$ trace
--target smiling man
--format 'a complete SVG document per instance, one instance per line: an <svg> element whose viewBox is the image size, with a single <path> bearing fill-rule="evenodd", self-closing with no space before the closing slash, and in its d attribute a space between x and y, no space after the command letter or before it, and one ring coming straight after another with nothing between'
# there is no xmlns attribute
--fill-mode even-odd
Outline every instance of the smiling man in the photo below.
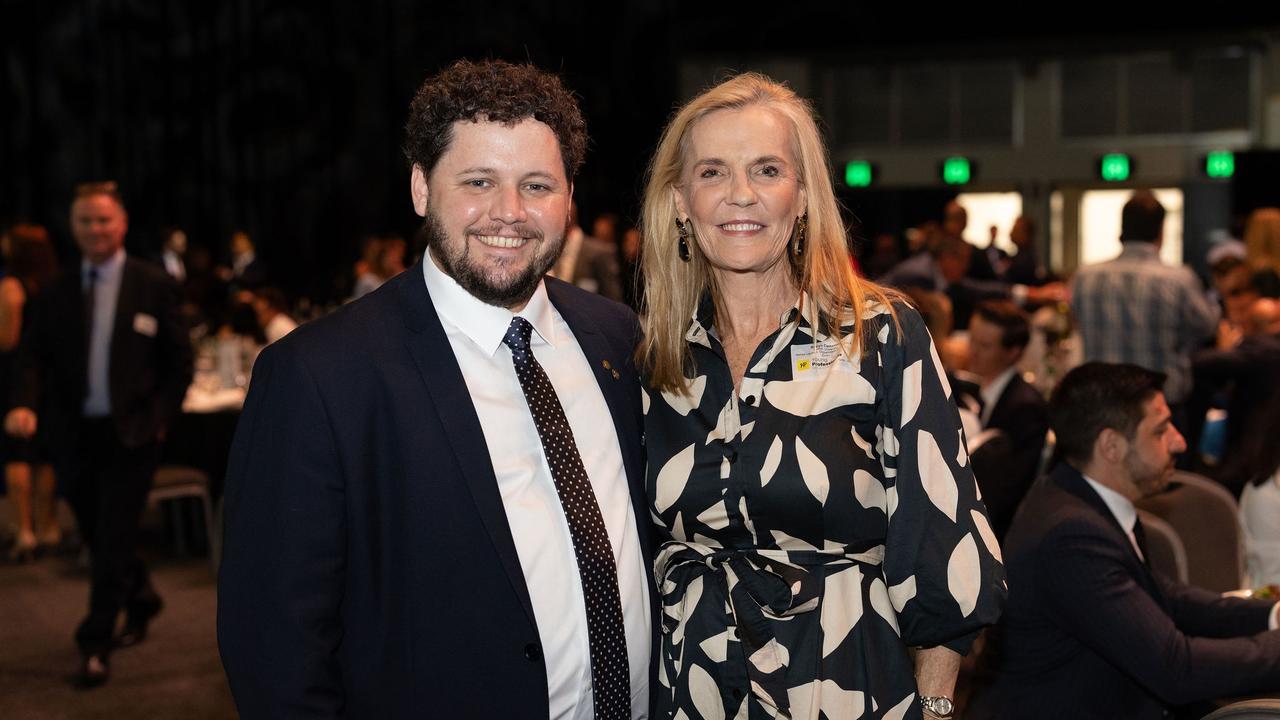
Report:
<svg viewBox="0 0 1280 720"><path fill-rule="evenodd" d="M38 431L54 454L53 464L82 536L91 551L91 584L88 613L74 634L82 659L73 681L80 688L98 687L109 679L109 657L115 648L135 645L145 639L149 623L163 605L136 550L140 520L160 456L160 445L169 424L177 417L192 374L192 353L177 284L156 266L127 256L124 246L129 224L123 197L113 181L79 186L71 206L70 228L83 258L34 299L18 357L16 391L5 424L9 434L29 438ZM123 633L115 633L121 613L125 619Z"/></svg>
<svg viewBox="0 0 1280 720"><path fill-rule="evenodd" d="M623 306L543 276L560 254L586 138L580 110L558 78L527 65L458 62L422 86L411 106L406 142L413 207L424 219L428 250L421 264L331 316L299 329L262 352L230 460L219 610L219 648L243 717L362 717L647 718L653 618L647 521L635 514L643 506L639 386L631 359L637 318Z"/></svg>
<svg viewBox="0 0 1280 720"><path fill-rule="evenodd" d="M1162 491L1170 481L1175 456L1186 449L1161 390L1165 376L1133 365L1087 363L1065 375L1050 402L1050 421L1063 462L1028 494L1004 543L1010 595L1001 624L1004 648L1000 675L993 693L996 718L1140 719L1169 717L1168 711L1184 706L1177 716L1202 717L1204 710L1185 707L1209 699L1280 690L1280 632L1276 631L1280 606L1267 601L1228 598L1174 581L1151 568L1133 501Z"/></svg>

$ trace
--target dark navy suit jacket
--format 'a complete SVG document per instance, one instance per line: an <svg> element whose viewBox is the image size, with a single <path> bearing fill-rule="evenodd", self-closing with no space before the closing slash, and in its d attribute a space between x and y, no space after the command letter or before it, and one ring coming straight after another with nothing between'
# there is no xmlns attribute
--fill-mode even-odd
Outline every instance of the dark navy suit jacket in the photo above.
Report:
<svg viewBox="0 0 1280 720"><path fill-rule="evenodd" d="M954 326L957 330L967 328L974 308L979 301L1010 298L1010 286L998 280L985 280L967 276L947 285L944 292L952 302ZM903 290L917 288L929 292L939 292L944 290L940 287L941 277L935 258L925 250L903 261L879 278L878 282ZM973 257L977 258L981 254L975 253Z"/></svg>
<svg viewBox="0 0 1280 720"><path fill-rule="evenodd" d="M238 709L244 718L416 717L546 718L549 711L545 668L531 602L477 416L461 372L431 300L419 265L333 315L302 327L266 349L258 361L229 462L226 502L226 535L219 585L218 637L222 657ZM644 494L640 391L631 356L639 333L635 315L624 307L548 277L548 297L572 329L594 372L617 429L641 544L650 562L651 544Z"/></svg>
<svg viewBox="0 0 1280 720"><path fill-rule="evenodd" d="M985 427L1004 431L1010 446L992 473L978 478L994 531L999 539L1003 540L1018 506L1035 481L1048 429L1048 413L1046 400L1016 372L993 406Z"/></svg>
<svg viewBox="0 0 1280 720"><path fill-rule="evenodd" d="M158 266L127 256L122 267L109 350L108 379L112 420L122 443L132 449L155 441L179 413L193 372L191 345L186 321L182 318L180 287ZM29 319L19 351L11 407L27 407L38 411L41 433L50 448L62 457L77 446L83 404L88 391L88 330L79 262L74 263L31 300Z"/></svg>
<svg viewBox="0 0 1280 720"><path fill-rule="evenodd" d="M1001 625L1003 640L1001 673L993 692L997 718L1129 719L1162 718L1167 707L1213 698L1238 696L1280 688L1280 632L1267 632L1272 602L1234 599L1172 581L1144 565L1105 503L1076 470L1063 463L1031 490L1004 543L1009 595Z"/></svg>

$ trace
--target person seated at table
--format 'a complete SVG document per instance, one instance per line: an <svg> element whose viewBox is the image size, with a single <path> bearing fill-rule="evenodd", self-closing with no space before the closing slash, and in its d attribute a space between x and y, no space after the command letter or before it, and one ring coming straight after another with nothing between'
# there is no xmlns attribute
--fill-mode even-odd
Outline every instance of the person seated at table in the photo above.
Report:
<svg viewBox="0 0 1280 720"><path fill-rule="evenodd" d="M1221 462L1206 472L1238 496L1247 485L1258 483L1270 477L1280 461L1280 447L1266 430L1280 424L1280 385L1276 381L1280 371L1280 302L1269 298L1260 298L1240 312L1240 337L1229 347L1199 351L1192 359L1194 386L1189 407L1197 418L1203 418L1207 407L1222 393L1226 393L1227 426Z"/></svg>
<svg viewBox="0 0 1280 720"><path fill-rule="evenodd" d="M969 371L978 381L982 403L981 426L984 430L1000 430L1009 441L1009 451L1000 455L991 473L977 476L997 538L1002 540L1019 504L1035 480L1048 428L1048 412L1045 400L1035 388L1024 380L1018 367L1030 338L1030 326L1026 314L1014 304L1006 301L984 301L977 306L969 328Z"/></svg>
<svg viewBox="0 0 1280 720"><path fill-rule="evenodd" d="M1163 491L1172 476L1174 456L1186 450L1161 390L1165 375L1135 366L1093 362L1074 369L1064 377L1050 400L1050 421L1063 462L1031 490L1012 525L1004 545L1009 594L1003 621L1000 675L988 699L997 718L1141 719L1165 717L1175 706L1280 689L1280 632L1276 631L1280 606L1269 600L1227 598L1171 580L1149 566L1143 528L1136 515L1134 500Z"/></svg>
<svg viewBox="0 0 1280 720"><path fill-rule="evenodd" d="M266 344L271 344L283 337L297 328L298 324L289 314L288 302L282 291L273 287L264 287L255 292L251 304L254 310L260 330Z"/></svg>
<svg viewBox="0 0 1280 720"><path fill-rule="evenodd" d="M901 290L920 288L928 291L945 293L952 301L954 328L962 330L967 329L975 304L985 300L1007 300L1034 305L1057 302L1065 298L1062 284L1033 287L1009 284L995 279L978 279L968 273L976 256L973 248L958 235L942 234L934 239L925 251L900 263L879 279L881 283Z"/></svg>

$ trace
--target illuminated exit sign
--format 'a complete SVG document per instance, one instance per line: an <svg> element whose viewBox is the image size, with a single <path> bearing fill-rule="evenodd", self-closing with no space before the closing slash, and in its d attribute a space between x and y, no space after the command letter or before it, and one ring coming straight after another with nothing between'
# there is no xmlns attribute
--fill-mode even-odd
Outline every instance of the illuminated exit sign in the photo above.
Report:
<svg viewBox="0 0 1280 720"><path fill-rule="evenodd" d="M1206 157L1205 162L1205 174L1211 178L1225 179L1230 178L1234 175L1235 168L1234 157L1234 153L1227 151L1210 152Z"/></svg>
<svg viewBox="0 0 1280 720"><path fill-rule="evenodd" d="M869 187L872 183L874 174L874 170L872 164L866 161L851 161L846 164L845 169L845 182L848 187Z"/></svg>
<svg viewBox="0 0 1280 720"><path fill-rule="evenodd" d="M944 159L941 171L943 182L949 185L961 185L969 183L972 178L972 166L970 160L964 157L955 156Z"/></svg>
<svg viewBox="0 0 1280 720"><path fill-rule="evenodd" d="M1128 155L1121 153L1112 153L1103 156L1100 161L1099 170L1100 177L1105 181L1112 182L1124 182L1130 178L1132 167L1132 161Z"/></svg>

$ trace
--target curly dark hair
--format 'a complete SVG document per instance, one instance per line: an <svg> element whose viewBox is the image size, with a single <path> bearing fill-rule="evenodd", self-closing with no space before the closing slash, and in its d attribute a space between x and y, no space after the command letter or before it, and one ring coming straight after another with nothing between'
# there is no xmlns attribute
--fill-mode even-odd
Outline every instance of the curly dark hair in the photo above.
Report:
<svg viewBox="0 0 1280 720"><path fill-rule="evenodd" d="M460 121L476 122L482 120L511 125L530 117L549 126L558 139L566 175L571 181L582 164L587 142L585 123L576 100L557 75L539 69L529 64L517 65L497 60L478 62L460 60L426 81L419 89L412 102L406 128L404 152L410 163L421 166L426 174L430 173L451 142L454 123Z"/></svg>

